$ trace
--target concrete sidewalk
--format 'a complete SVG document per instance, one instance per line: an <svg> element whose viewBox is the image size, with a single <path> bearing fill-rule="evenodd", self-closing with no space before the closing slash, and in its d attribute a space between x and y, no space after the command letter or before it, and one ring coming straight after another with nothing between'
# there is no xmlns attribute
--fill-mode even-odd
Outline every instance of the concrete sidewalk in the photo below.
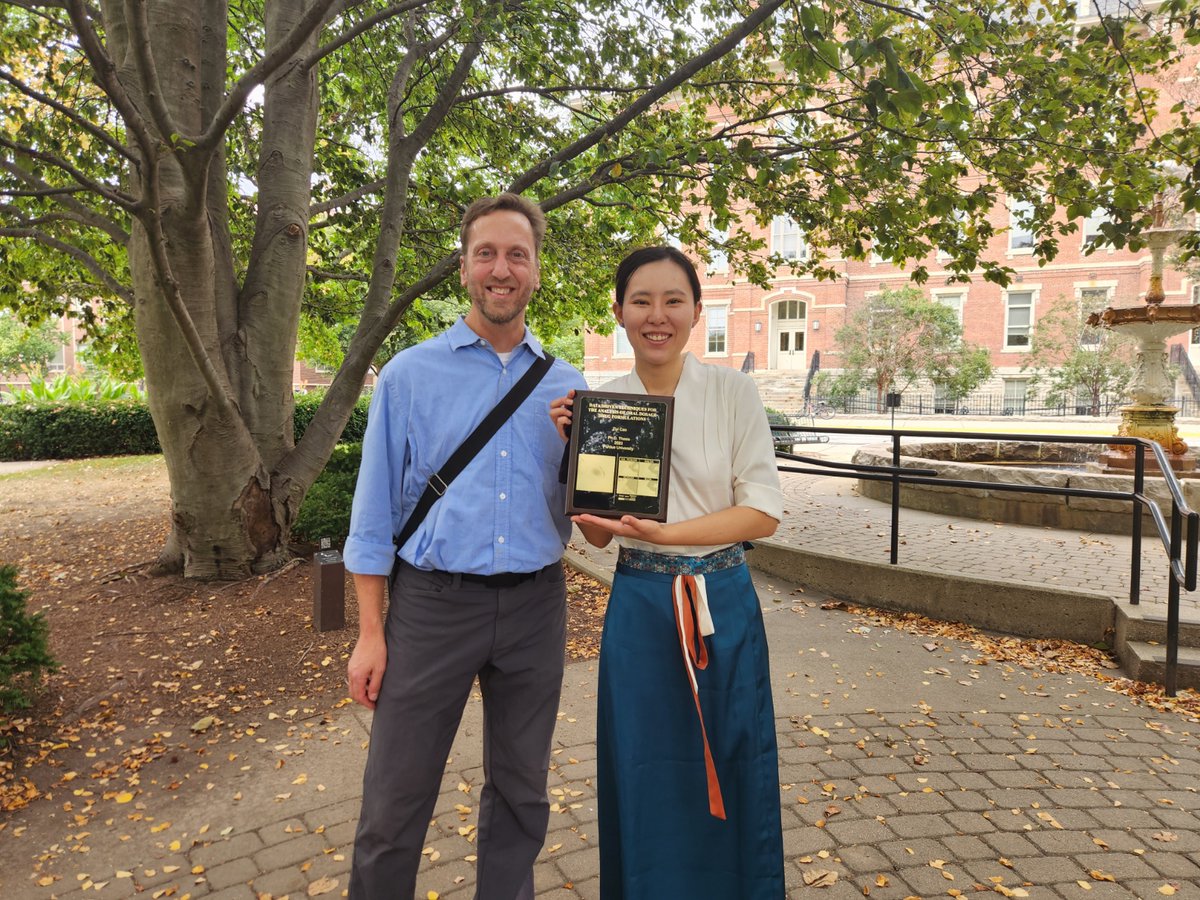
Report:
<svg viewBox="0 0 1200 900"><path fill-rule="evenodd" d="M1177 898L1200 898L1200 724L1137 707L1090 677L1057 675L991 662L960 641L909 635L830 609L792 583L759 576L757 582L770 644L781 760L780 783L789 897L874 898L934 897L980 890L1037 898L1151 898L1169 885ZM223 900L344 895L370 715L346 706L319 722L260 731L227 758L224 744L204 778L178 791L148 788L135 804L120 807L52 849L30 845L15 818L0 840L0 895L6 898L209 897ZM553 813L545 849L536 869L538 898L599 898L594 779L595 663L583 661L567 667L550 784ZM474 820L482 779L480 698L470 700L430 829L418 896L463 899L473 896ZM804 879L824 870L838 876L832 887L806 887ZM34 815L56 814L69 834L69 815L43 806ZM30 877L40 857L39 877L58 877L43 888Z"/></svg>
<svg viewBox="0 0 1200 900"><path fill-rule="evenodd" d="M780 786L789 897L937 897L983 891L1036 898L1200 898L1200 723L1139 707L1090 676L1057 675L990 661L959 640L913 636L820 604L826 598L787 580L755 573L771 650L781 764ZM73 821L71 787L11 818L0 838L0 898L206 897L235 900L344 896L371 714L350 705L308 722L268 721L236 743L222 742L198 770L176 775L169 759L149 767L136 799L104 795L106 813L83 826ZM1069 590L1121 596L1128 573L1127 539L950 519L904 510L901 565L929 571L974 571L995 583L1052 583ZM595 662L582 662L567 667L551 774L552 826L535 874L539 899L599 898L598 851L595 840ZM465 900L473 896L474 824L482 779L480 698L472 696L448 765L427 843L418 895ZM789 513L776 541L841 556L847 562L887 559L886 506L856 497L848 480L784 476ZM574 541L571 555L602 576L612 569L613 555ZM1149 599L1160 564L1149 541L1143 577ZM805 886L822 871L838 876L829 887ZM817 451L830 458L846 458L852 449L834 446Z"/></svg>

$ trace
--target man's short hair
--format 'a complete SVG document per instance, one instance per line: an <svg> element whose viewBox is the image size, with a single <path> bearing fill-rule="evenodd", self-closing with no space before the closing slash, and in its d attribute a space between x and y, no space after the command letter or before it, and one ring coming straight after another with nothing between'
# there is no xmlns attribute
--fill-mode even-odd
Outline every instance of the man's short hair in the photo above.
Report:
<svg viewBox="0 0 1200 900"><path fill-rule="evenodd" d="M460 232L461 249L466 253L469 228L477 219L497 211L510 210L524 215L530 223L535 242L535 251L539 256L546 229L546 220L541 207L524 197L510 192L505 192L496 196L479 198L468 207L463 216Z"/></svg>

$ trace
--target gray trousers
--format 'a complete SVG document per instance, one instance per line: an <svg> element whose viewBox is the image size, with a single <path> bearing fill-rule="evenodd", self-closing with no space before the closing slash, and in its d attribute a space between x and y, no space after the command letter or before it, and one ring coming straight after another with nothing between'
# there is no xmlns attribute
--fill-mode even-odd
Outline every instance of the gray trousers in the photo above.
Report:
<svg viewBox="0 0 1200 900"><path fill-rule="evenodd" d="M360 817L356 833L350 887L352 900L409 900L414 897L418 867L445 766L475 677L479 678L484 707L483 762L485 782L478 801L476 900L533 900L532 866L543 845L548 822L547 772L562 683L566 623L565 582L561 564L552 565L515 587L496 589L401 565L393 587L386 620L387 664L373 718Z"/></svg>

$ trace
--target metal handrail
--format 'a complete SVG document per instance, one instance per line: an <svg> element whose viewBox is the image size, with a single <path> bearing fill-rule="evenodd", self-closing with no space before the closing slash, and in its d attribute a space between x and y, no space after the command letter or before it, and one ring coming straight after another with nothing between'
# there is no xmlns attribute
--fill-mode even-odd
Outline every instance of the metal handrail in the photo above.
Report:
<svg viewBox="0 0 1200 900"><path fill-rule="evenodd" d="M807 464L816 468L778 466L781 472L826 475L890 482L892 486L891 509L890 564L898 564L900 491L902 484L920 484L1125 501L1132 503L1130 590L1130 605L1139 604L1142 526L1142 509L1148 510L1169 561L1165 688L1167 696L1176 696L1180 619L1180 589L1195 590L1200 552L1200 514L1189 508L1162 445L1144 438L975 432L893 429L874 429L834 426L771 425L774 433L798 432L865 435L891 439L892 466L884 466L833 462L776 450L777 459ZM1118 491L974 481L939 477L935 470L901 467L901 437L1111 445L1134 447L1133 491ZM1146 450L1152 453L1171 498L1170 524L1156 501L1145 495Z"/></svg>
<svg viewBox="0 0 1200 900"><path fill-rule="evenodd" d="M1169 360L1171 364L1179 367L1182 375L1191 392L1193 400L1200 401L1200 377L1191 361L1186 348L1179 344L1173 344L1169 352Z"/></svg>

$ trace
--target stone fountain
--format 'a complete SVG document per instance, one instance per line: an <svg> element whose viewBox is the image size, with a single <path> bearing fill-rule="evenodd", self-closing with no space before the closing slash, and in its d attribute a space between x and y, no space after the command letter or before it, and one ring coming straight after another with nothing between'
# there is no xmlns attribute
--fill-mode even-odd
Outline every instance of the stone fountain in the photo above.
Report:
<svg viewBox="0 0 1200 900"><path fill-rule="evenodd" d="M1154 207L1154 226L1144 233L1151 255L1151 274L1144 304L1130 307L1110 307L1089 317L1088 325L1120 330L1136 338L1138 346L1134 380L1130 392L1133 403L1120 408L1121 422L1117 436L1146 438L1158 442L1165 450L1172 469L1178 473L1194 473L1198 459L1178 434L1174 420L1180 408L1170 405L1174 393L1173 380L1168 373L1166 340L1200 325L1200 305L1164 305L1163 266L1165 251L1191 231L1166 224L1160 201ZM1111 446L1099 456L1104 470L1111 473L1132 473L1136 456L1132 446ZM1158 471L1155 457L1147 455L1146 471Z"/></svg>

